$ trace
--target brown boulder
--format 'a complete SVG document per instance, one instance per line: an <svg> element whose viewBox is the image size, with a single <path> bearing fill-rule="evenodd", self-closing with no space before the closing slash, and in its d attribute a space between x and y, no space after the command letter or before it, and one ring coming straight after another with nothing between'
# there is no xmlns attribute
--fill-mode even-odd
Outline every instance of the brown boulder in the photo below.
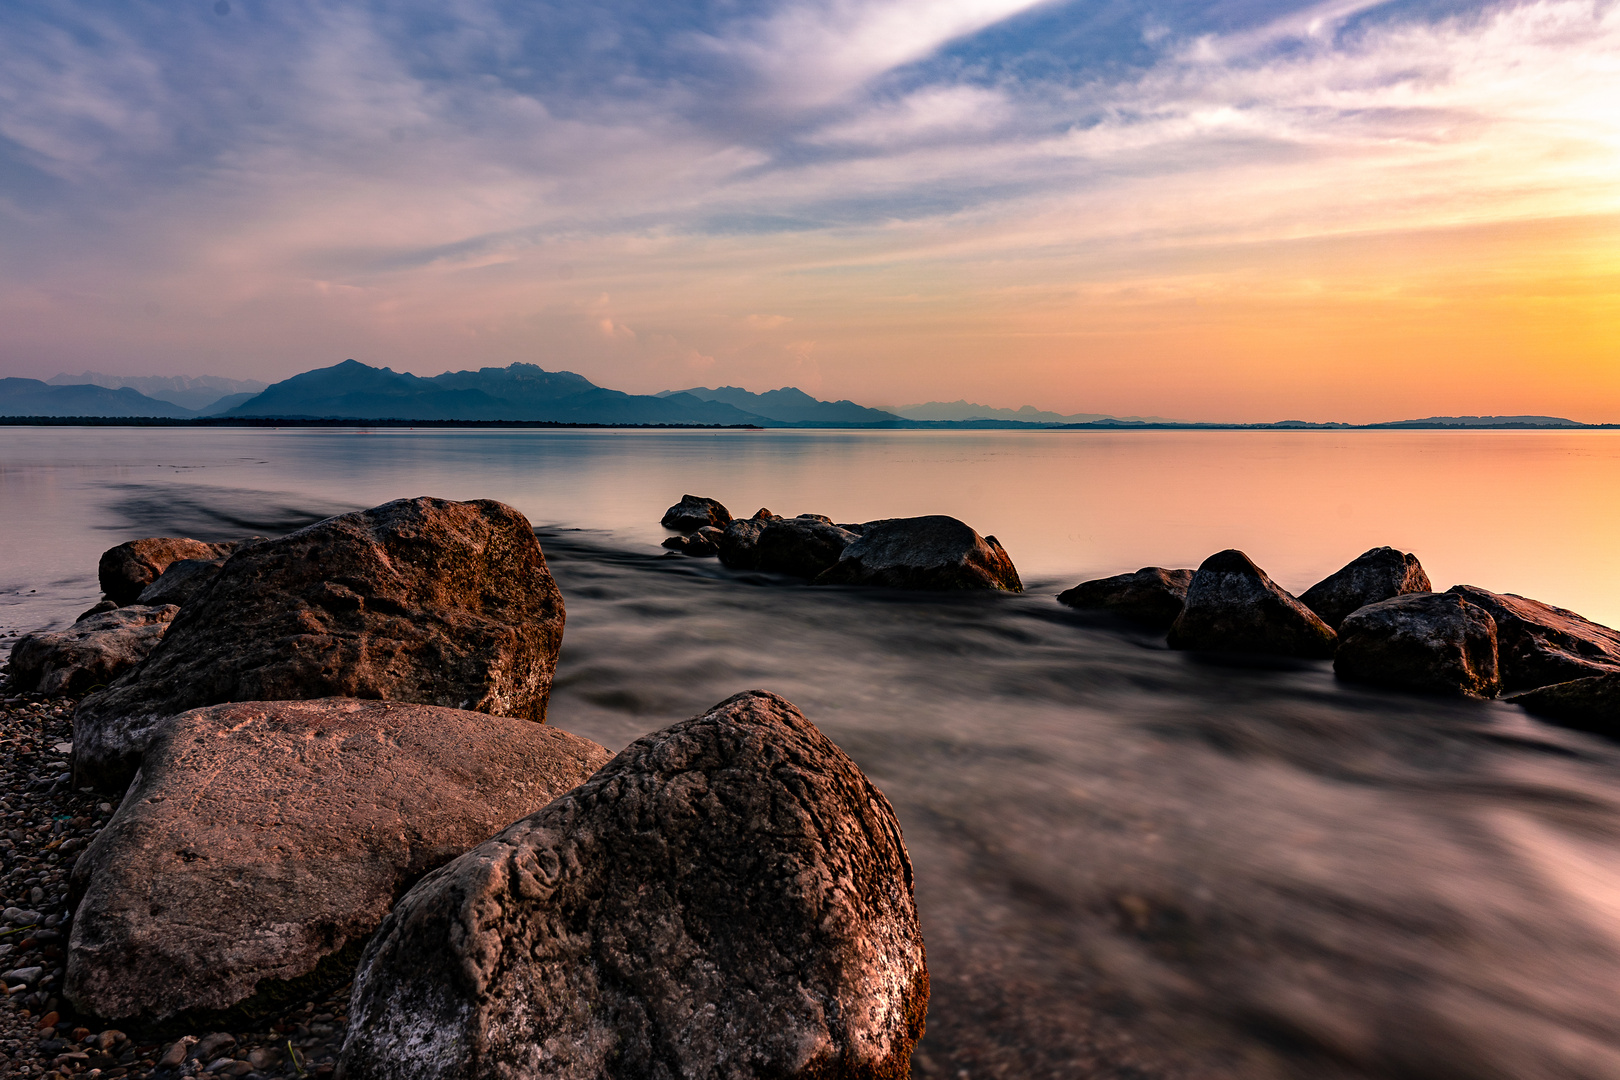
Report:
<svg viewBox="0 0 1620 1080"><path fill-rule="evenodd" d="M907 518L885 519L864 523L860 534L853 537L832 566L815 579L817 585L859 585L920 590L955 590L990 589L1022 593L1022 583L1010 558L994 536L982 536L958 519L941 514Z"/></svg>
<svg viewBox="0 0 1620 1080"><path fill-rule="evenodd" d="M1192 570L1145 567L1133 573L1086 581L1056 596L1060 603L1079 609L1103 610L1156 629L1167 630L1181 613L1193 574Z"/></svg>
<svg viewBox="0 0 1620 1080"><path fill-rule="evenodd" d="M81 1011L107 1019L161 1020L187 1010L223 1010L314 971L321 959L364 941L410 884L586 779L612 756L595 743L544 725L433 706L345 699L236 703L195 710L173 718L148 749L136 780L113 818L74 866L73 889L81 897L72 927L65 992Z"/></svg>
<svg viewBox="0 0 1620 1080"><path fill-rule="evenodd" d="M1170 630L1167 643L1173 648L1204 651L1275 655L1310 658L1331 658L1337 635L1317 615L1276 584L1240 550L1228 549L1207 558L1194 574L1187 592L1185 608Z"/></svg>
<svg viewBox="0 0 1620 1080"><path fill-rule="evenodd" d="M164 718L193 708L230 701L295 700L337 696L418 702L543 721L564 620L563 602L528 520L511 508L493 501L455 502L420 497L328 519L278 539L247 546L229 560L207 593L183 607L164 640L142 666L80 704L74 719L75 784L122 790L152 733Z"/></svg>
<svg viewBox="0 0 1620 1080"><path fill-rule="evenodd" d="M1333 667L1340 678L1384 686L1439 693L1455 693L1486 698L1494 697L1500 688L1496 623L1485 610L1453 594L1418 593L1395 597L1359 608L1341 623Z"/></svg>
<svg viewBox="0 0 1620 1080"><path fill-rule="evenodd" d="M1336 630L1346 617L1359 608L1400 595L1431 592L1431 584L1416 556L1387 546L1369 550L1300 595L1299 600L1318 615L1325 623Z"/></svg>
<svg viewBox="0 0 1620 1080"><path fill-rule="evenodd" d="M1520 705L1533 714L1552 723L1613 737L1620 736L1620 671L1545 686L1508 698L1510 702Z"/></svg>
<svg viewBox="0 0 1620 1080"><path fill-rule="evenodd" d="M1592 622L1571 611L1512 594L1498 594L1475 586L1457 585L1449 591L1490 612L1497 625L1500 672L1504 691L1522 690L1620 670L1620 632Z"/></svg>
<svg viewBox="0 0 1620 1080"><path fill-rule="evenodd" d="M143 590L136 603L147 605L160 604L184 605L207 589L224 566L225 560L180 559L170 564L161 575Z"/></svg>
<svg viewBox="0 0 1620 1080"><path fill-rule="evenodd" d="M546 1077L556 1080L742 1080L746 1078L899 1080L910 1075L910 1053L923 1028L929 982L914 902L911 867L892 808L859 768L785 700L756 690L635 742L583 785L423 880L398 903L367 949L356 977L341 1071L350 1080Z"/></svg>
<svg viewBox="0 0 1620 1080"><path fill-rule="evenodd" d="M718 500L686 494L681 501L668 509L661 520L663 527L690 533L706 526L723 528L733 520L729 512Z"/></svg>
<svg viewBox="0 0 1620 1080"><path fill-rule="evenodd" d="M79 696L97 685L104 686L138 665L155 649L180 609L174 605L147 606L135 605L88 614L64 631L40 631L19 637L10 658L12 684L19 690L45 694Z"/></svg>
<svg viewBox="0 0 1620 1080"><path fill-rule="evenodd" d="M153 537L126 542L103 552L98 565L99 584L107 597L120 605L135 604L143 590L160 576L173 562L183 559L211 560L228 556L238 545L234 543L209 543L187 538Z"/></svg>

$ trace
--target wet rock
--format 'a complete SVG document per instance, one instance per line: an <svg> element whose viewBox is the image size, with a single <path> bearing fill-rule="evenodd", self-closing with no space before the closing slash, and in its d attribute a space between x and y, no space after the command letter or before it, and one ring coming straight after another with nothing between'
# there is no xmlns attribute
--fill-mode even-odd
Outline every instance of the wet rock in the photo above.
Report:
<svg viewBox="0 0 1620 1080"><path fill-rule="evenodd" d="M776 517L766 521L758 536L754 551L754 569L806 578L814 578L837 562L840 555L856 537L832 524L829 519L819 515L800 515L793 518Z"/></svg>
<svg viewBox="0 0 1620 1080"><path fill-rule="evenodd" d="M108 598L120 605L134 604L143 590L160 576L173 562L185 559L212 560L229 556L237 546L235 542L209 543L187 538L153 537L126 542L104 552L99 561L98 576L101 588Z"/></svg>
<svg viewBox="0 0 1620 1080"><path fill-rule="evenodd" d="M994 536L982 537L960 520L942 514L909 518L884 519L865 523L862 533L844 548L836 563L816 579L817 584L861 585L924 590L996 589L1021 593L1022 585L1013 563Z"/></svg>
<svg viewBox="0 0 1620 1080"><path fill-rule="evenodd" d="M1431 584L1416 556L1387 546L1369 550L1300 595L1299 600L1314 612L1329 626L1337 630L1346 617L1359 608L1400 595L1431 592Z"/></svg>
<svg viewBox="0 0 1620 1080"><path fill-rule="evenodd" d="M139 664L156 648L180 609L173 605L152 606L134 605L88 615L64 631L42 631L20 637L11 654L11 676L17 689L51 695L79 695L96 686L105 686Z"/></svg>
<svg viewBox="0 0 1620 1080"><path fill-rule="evenodd" d="M1079 609L1103 610L1156 629L1167 630L1181 613L1193 574L1192 570L1146 567L1135 572L1084 582L1058 595L1057 599L1065 605Z"/></svg>
<svg viewBox="0 0 1620 1080"><path fill-rule="evenodd" d="M691 533L705 526L723 528L733 520L729 512L718 500L686 494L682 496L681 501L668 509L661 520L663 527Z"/></svg>
<svg viewBox="0 0 1620 1080"><path fill-rule="evenodd" d="M1620 671L1548 685L1508 698L1510 702L1520 705L1533 714L1552 723L1613 737L1620 736Z"/></svg>
<svg viewBox="0 0 1620 1080"><path fill-rule="evenodd" d="M419 702L543 721L564 620L563 602L529 522L515 510L494 501L456 502L419 497L328 519L291 534L244 548L226 564L210 590L184 607L149 660L104 691L83 699L75 716L74 783L116 791L125 787L157 725L180 711L227 701L293 700L337 696Z"/></svg>
<svg viewBox="0 0 1620 1080"><path fill-rule="evenodd" d="M102 600L95 605L78 616L75 622L80 621L93 615L100 614L104 612L115 610L120 606L112 600Z"/></svg>
<svg viewBox="0 0 1620 1080"><path fill-rule="evenodd" d="M758 690L729 699L706 714L639 739L583 785L422 881L401 900L372 941L358 973L341 1068L351 1080L545 1076L551 1078L902 1078L922 1027L929 983L914 904L911 867L889 802L847 757L786 701Z"/></svg>
<svg viewBox="0 0 1620 1080"><path fill-rule="evenodd" d="M1501 680L1503 691L1523 690L1620 670L1620 632L1592 622L1571 611L1512 594L1498 594L1475 586L1459 585L1448 591L1488 611L1496 622Z"/></svg>
<svg viewBox="0 0 1620 1080"><path fill-rule="evenodd" d="M72 929L65 993L82 1011L102 1017L159 1020L189 1009L224 1009L315 969L319 961L370 935L404 887L584 780L611 757L602 746L548 726L471 712L405 703L328 699L315 701L234 703L193 711L174 718L154 741L123 804L73 870L74 894L81 895Z"/></svg>
<svg viewBox="0 0 1620 1080"><path fill-rule="evenodd" d="M777 516L762 507L750 519L735 519L724 528L718 542L720 562L733 569L750 570L758 569L757 544L766 524Z"/></svg>
<svg viewBox="0 0 1620 1080"><path fill-rule="evenodd" d="M1496 624L1487 611L1454 594L1416 593L1391 598L1361 607L1342 622L1334 662L1335 673L1342 678L1382 686L1438 693L1455 693L1486 698L1494 697L1499 689Z"/></svg>
<svg viewBox="0 0 1620 1080"><path fill-rule="evenodd" d="M1228 549L1207 558L1194 574L1187 593L1184 610L1171 627L1167 642L1177 649L1315 658L1332 657L1336 635L1317 615L1276 584L1240 550Z"/></svg>
<svg viewBox="0 0 1620 1080"><path fill-rule="evenodd" d="M171 563L158 578L145 588L137 599L137 603L147 605L166 604L183 605L205 590L218 575L225 563L225 559L182 559Z"/></svg>
<svg viewBox="0 0 1620 1080"><path fill-rule="evenodd" d="M720 529L710 526L706 526L690 535L670 537L662 542L662 547L692 557L713 557L719 553L719 540L723 533Z"/></svg>

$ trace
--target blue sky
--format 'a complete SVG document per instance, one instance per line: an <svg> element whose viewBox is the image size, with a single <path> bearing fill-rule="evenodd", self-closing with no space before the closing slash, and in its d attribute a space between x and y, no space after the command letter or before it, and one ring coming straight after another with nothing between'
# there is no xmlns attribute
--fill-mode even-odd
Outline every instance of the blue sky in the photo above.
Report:
<svg viewBox="0 0 1620 1080"><path fill-rule="evenodd" d="M1430 336L1464 347L1467 307L1508 274L1535 294L1600 296L1594 334L1612 329L1613 217L1620 209L1620 24L1613 2L1538 0L1515 4L950 0L655 4L195 2L96 4L0 3L0 315L13 329L0 351L7 375L86 370L276 377L350 356L423 372L525 359L633 390L728 381L760 389L787 383L873 402L1001 395L993 404L1166 413L1239 384L1266 407L1328 408L1358 372L1352 356L1311 349L1321 334L1361 333L1361 356L1378 354L1376 296L1393 297L1399 322L1438 302L1447 314ZM1561 347L1529 310L1481 393L1441 412L1522 400L1531 366ZM1558 379L1575 379L1603 357L1567 342ZM1254 329L1290 327L1256 359ZM1550 287L1547 266L1590 267Z"/></svg>

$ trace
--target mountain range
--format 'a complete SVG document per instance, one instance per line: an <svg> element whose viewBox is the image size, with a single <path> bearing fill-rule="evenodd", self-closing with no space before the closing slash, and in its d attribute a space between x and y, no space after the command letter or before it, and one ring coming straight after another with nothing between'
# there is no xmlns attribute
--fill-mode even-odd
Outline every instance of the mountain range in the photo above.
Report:
<svg viewBox="0 0 1620 1080"><path fill-rule="evenodd" d="M1495 427L1584 427L1573 420L1546 416L1452 416L1359 425L1291 420L1251 425L1209 424L1149 417L1054 413L1025 406L1017 410L989 407L961 400L905 406L891 412L844 401L822 401L793 386L757 393L730 386L634 395L601 387L575 372L550 372L532 364L458 371L425 377L349 360L268 384L210 376L120 377L88 372L81 376L58 375L48 382L23 378L0 378L0 416L51 418L119 418L425 422L537 422L620 425L691 425L892 428L1031 428L1069 426L1120 428L1192 427L1196 428Z"/></svg>

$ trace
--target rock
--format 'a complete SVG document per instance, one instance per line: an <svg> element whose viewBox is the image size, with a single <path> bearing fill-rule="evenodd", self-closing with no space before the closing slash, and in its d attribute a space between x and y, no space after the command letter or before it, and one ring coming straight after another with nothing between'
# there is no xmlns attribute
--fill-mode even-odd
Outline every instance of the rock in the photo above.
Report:
<svg viewBox="0 0 1620 1080"><path fill-rule="evenodd" d="M1543 719L1564 726L1615 737L1620 734L1620 673L1612 672L1544 686L1506 699Z"/></svg>
<svg viewBox="0 0 1620 1080"><path fill-rule="evenodd" d="M171 563L158 578L145 588L137 599L137 603L147 605L166 604L183 605L209 587L224 565L225 559L182 559Z"/></svg>
<svg viewBox="0 0 1620 1080"><path fill-rule="evenodd" d="M612 756L597 744L546 725L427 705L325 698L317 701L232 703L183 713L162 729L116 815L78 861L71 880L78 903L69 944L66 993L81 1011L108 1019L161 1020L191 1009L222 1010L314 970L321 960L367 938L408 885L583 781ZM198 1053L209 1060L220 1046Z"/></svg>
<svg viewBox="0 0 1620 1080"><path fill-rule="evenodd" d="M518 511L494 501L456 502L419 497L328 519L278 539L252 544L227 562L211 589L181 610L163 641L142 666L79 704L74 720L74 785L122 791L152 733L165 718L192 708L229 701L293 700L337 696L418 702L543 721L564 620L564 606L530 524Z"/></svg>
<svg viewBox="0 0 1620 1080"><path fill-rule="evenodd" d="M661 520L662 527L689 533L705 526L723 528L733 520L729 512L718 500L686 494L682 496L681 501L668 509Z"/></svg>
<svg viewBox="0 0 1620 1080"><path fill-rule="evenodd" d="M35 910L6 907L3 912L3 916L5 923L13 927L20 927L38 924L42 918L41 913Z"/></svg>
<svg viewBox="0 0 1620 1080"><path fill-rule="evenodd" d="M187 538L154 537L126 542L104 552L99 561L98 574L100 585L107 597L120 605L134 604L143 590L160 576L173 562L184 559L212 560L228 556L236 549L236 543L209 543Z"/></svg>
<svg viewBox="0 0 1620 1080"><path fill-rule="evenodd" d="M1021 593L1022 585L1013 563L994 536L982 537L962 521L941 514L921 517L886 519L864 523L863 532L844 548L836 563L815 579L817 585L838 584L926 590L994 589Z"/></svg>
<svg viewBox="0 0 1620 1080"><path fill-rule="evenodd" d="M1336 635L1317 615L1276 584L1240 550L1228 549L1207 558L1194 574L1187 593L1185 607L1169 631L1168 642L1172 648L1193 650L1316 658L1332 657Z"/></svg>
<svg viewBox="0 0 1620 1080"><path fill-rule="evenodd" d="M808 514L790 518L775 516L763 509L754 518L743 521L734 520L716 540L721 563L734 569L759 570L813 579L836 562L840 553L857 537L831 523L825 516Z"/></svg>
<svg viewBox="0 0 1620 1080"><path fill-rule="evenodd" d="M661 546L691 557L712 557L719 553L718 540L723 535L723 531L710 525L698 530L689 536L674 536L663 541Z"/></svg>
<svg viewBox="0 0 1620 1080"><path fill-rule="evenodd" d="M1086 581L1058 595L1057 599L1065 605L1079 609L1104 610L1156 629L1167 630L1181 613L1193 574L1192 570L1145 567L1133 573Z"/></svg>
<svg viewBox="0 0 1620 1080"><path fill-rule="evenodd" d="M1453 594L1415 593L1394 597L1359 608L1342 622L1334 662L1335 673L1341 678L1383 686L1420 691L1461 694L1485 698L1494 697L1500 688L1496 624L1487 611Z"/></svg>
<svg viewBox="0 0 1620 1080"><path fill-rule="evenodd" d="M1400 595L1431 592L1431 584L1416 556L1387 546L1369 550L1300 595L1299 600L1336 631L1350 613L1364 606Z"/></svg>
<svg viewBox="0 0 1620 1080"><path fill-rule="evenodd" d="M768 510L762 509L749 519L735 519L724 528L718 543L720 561L729 568L751 570L758 569L757 544L767 522L775 518Z"/></svg>
<svg viewBox="0 0 1620 1080"><path fill-rule="evenodd" d="M212 1063L222 1052L236 1046L237 1040L233 1035L223 1032L216 1032L205 1036L198 1041L187 1056L196 1058L199 1062Z"/></svg>
<svg viewBox="0 0 1620 1080"><path fill-rule="evenodd" d="M1498 594L1475 586L1457 585L1449 591L1485 609L1496 620L1500 671L1504 691L1523 690L1620 670L1620 632L1588 620L1571 611L1512 594Z"/></svg>
<svg viewBox="0 0 1620 1080"><path fill-rule="evenodd" d="M180 609L175 605L151 606L134 605L87 616L64 631L40 631L19 638L11 653L11 675L15 688L50 695L80 696L95 686L106 686L139 664L156 648Z"/></svg>
<svg viewBox="0 0 1620 1080"><path fill-rule="evenodd" d="M39 981L45 971L40 965L10 970L0 976L0 981L4 981L7 985L22 984L32 986Z"/></svg>
<svg viewBox="0 0 1620 1080"><path fill-rule="evenodd" d="M115 610L120 606L116 602L109 600L102 600L95 605L78 616L75 622L80 621L93 615L100 614L104 612Z"/></svg>
<svg viewBox="0 0 1620 1080"><path fill-rule="evenodd" d="M914 903L911 867L892 807L858 768L787 701L757 690L634 742L585 784L423 880L402 899L370 943L357 973L341 1070L351 1080L524 1077L583 1078L907 1078L926 1009L928 978Z"/></svg>
<svg viewBox="0 0 1620 1080"><path fill-rule="evenodd" d="M158 1061L158 1065L165 1068L177 1068L186 1061L188 1051L195 1040L189 1036L181 1039L172 1044Z"/></svg>

